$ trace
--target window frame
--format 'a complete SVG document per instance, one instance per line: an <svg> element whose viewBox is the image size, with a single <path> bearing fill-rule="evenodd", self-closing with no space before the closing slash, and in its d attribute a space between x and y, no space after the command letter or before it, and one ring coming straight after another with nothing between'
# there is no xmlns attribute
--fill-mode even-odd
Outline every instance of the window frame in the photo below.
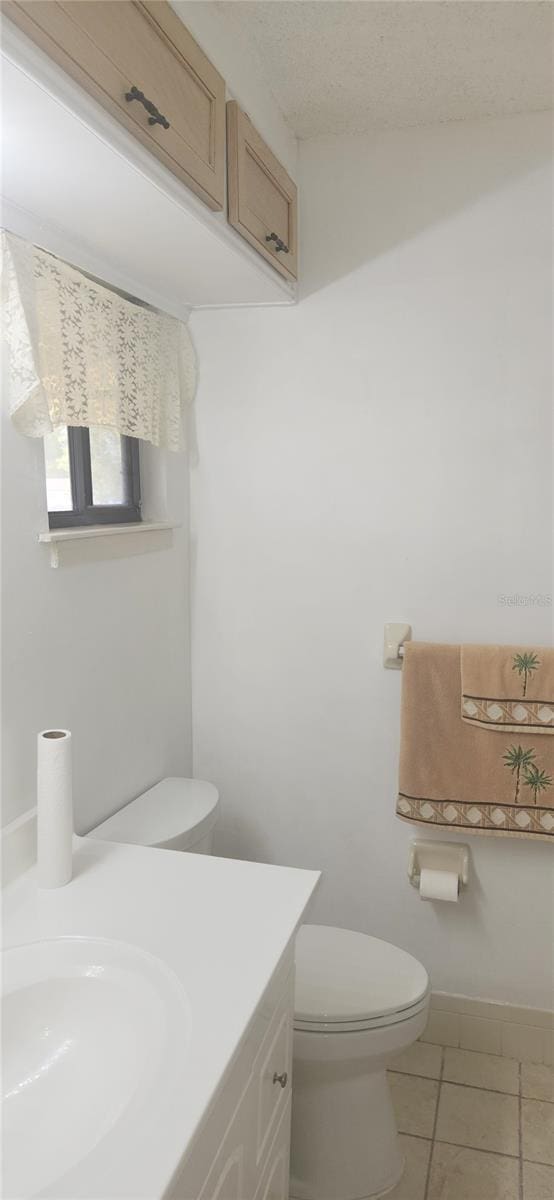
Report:
<svg viewBox="0 0 554 1200"><path fill-rule="evenodd" d="M121 435L125 500L123 504L105 505L94 505L89 428L67 426L71 491L74 506L69 510L48 510L49 529L58 529L97 525L140 523L142 519L141 504L139 444L137 439Z"/></svg>

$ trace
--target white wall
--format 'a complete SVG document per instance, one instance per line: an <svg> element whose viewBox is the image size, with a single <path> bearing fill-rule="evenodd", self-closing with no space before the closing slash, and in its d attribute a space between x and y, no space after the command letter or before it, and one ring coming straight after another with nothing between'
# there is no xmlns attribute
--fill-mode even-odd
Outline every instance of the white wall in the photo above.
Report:
<svg viewBox="0 0 554 1200"><path fill-rule="evenodd" d="M313 918L372 932L415 952L431 970L434 988L530 1005L552 1006L553 904L552 847L544 843L472 837L472 885L458 906L423 903L406 881L407 845L421 830L395 818L400 676L381 667L383 623L405 617L419 639L551 643L551 608L501 605L500 594L552 594L551 412L549 382L551 338L551 195L549 118L542 114L360 137L317 140L300 145L303 300L296 309L193 314L192 324L202 364L197 416L200 461L193 473L193 712L195 774L213 779L221 789L224 813L219 839L221 852L325 870Z"/></svg>
<svg viewBox="0 0 554 1200"><path fill-rule="evenodd" d="M3 736L2 777L2 823L6 823L35 804L36 732L42 728L60 726L73 730L75 820L77 831L83 833L163 775L191 773L190 677L188 595L188 474L185 456L164 454L167 472L167 513L182 525L167 538L170 547L137 556L51 567L48 547L38 544L37 533L47 526L43 442L18 435L4 413L2 444L2 519L3 627L2 700Z"/></svg>

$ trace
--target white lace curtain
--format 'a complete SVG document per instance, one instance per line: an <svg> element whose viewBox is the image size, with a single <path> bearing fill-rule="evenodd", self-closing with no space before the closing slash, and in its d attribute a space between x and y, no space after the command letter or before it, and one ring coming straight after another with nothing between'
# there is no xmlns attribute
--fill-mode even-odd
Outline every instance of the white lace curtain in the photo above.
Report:
<svg viewBox="0 0 554 1200"><path fill-rule="evenodd" d="M123 435L136 437L173 451L184 448L183 406L193 399L196 381L196 357L188 328L178 320L125 299L64 262L12 234L2 232L2 315L6 386L11 417L19 432L34 437L45 435L58 425L83 426L108 426Z"/></svg>

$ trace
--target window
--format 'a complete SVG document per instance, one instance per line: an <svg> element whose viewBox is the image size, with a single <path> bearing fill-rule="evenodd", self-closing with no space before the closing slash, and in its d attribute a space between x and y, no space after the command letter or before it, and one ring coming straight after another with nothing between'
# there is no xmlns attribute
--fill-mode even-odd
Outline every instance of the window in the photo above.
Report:
<svg viewBox="0 0 554 1200"><path fill-rule="evenodd" d="M60 426L45 437L46 484L50 529L85 525L129 523L141 521L140 494L139 447L137 439L123 436L106 427L78 428Z"/></svg>

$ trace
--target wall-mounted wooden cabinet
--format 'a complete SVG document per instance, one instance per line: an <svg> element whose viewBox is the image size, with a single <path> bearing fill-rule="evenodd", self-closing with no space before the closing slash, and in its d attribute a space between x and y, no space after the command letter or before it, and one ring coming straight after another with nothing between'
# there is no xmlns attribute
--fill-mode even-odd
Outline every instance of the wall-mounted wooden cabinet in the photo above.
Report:
<svg viewBox="0 0 554 1200"><path fill-rule="evenodd" d="M1 6L10 19L134 134L154 154L215 211L224 207L225 169L225 82L167 2L160 0L11 0Z"/></svg>
<svg viewBox="0 0 554 1200"><path fill-rule="evenodd" d="M297 187L235 101L228 101L227 108L228 216L230 224L274 266L285 278L297 280Z"/></svg>
<svg viewBox="0 0 554 1200"><path fill-rule="evenodd" d="M166 0L0 0L2 12L97 102L213 210L224 209L227 156L228 222L290 286L297 280L297 187L235 100L225 103L226 83ZM236 238L227 239L236 259L256 266L254 255L237 253ZM123 197L114 195L112 208ZM131 191L139 194L138 181ZM206 271L209 276L210 262L206 259ZM132 194L124 202L133 204Z"/></svg>

